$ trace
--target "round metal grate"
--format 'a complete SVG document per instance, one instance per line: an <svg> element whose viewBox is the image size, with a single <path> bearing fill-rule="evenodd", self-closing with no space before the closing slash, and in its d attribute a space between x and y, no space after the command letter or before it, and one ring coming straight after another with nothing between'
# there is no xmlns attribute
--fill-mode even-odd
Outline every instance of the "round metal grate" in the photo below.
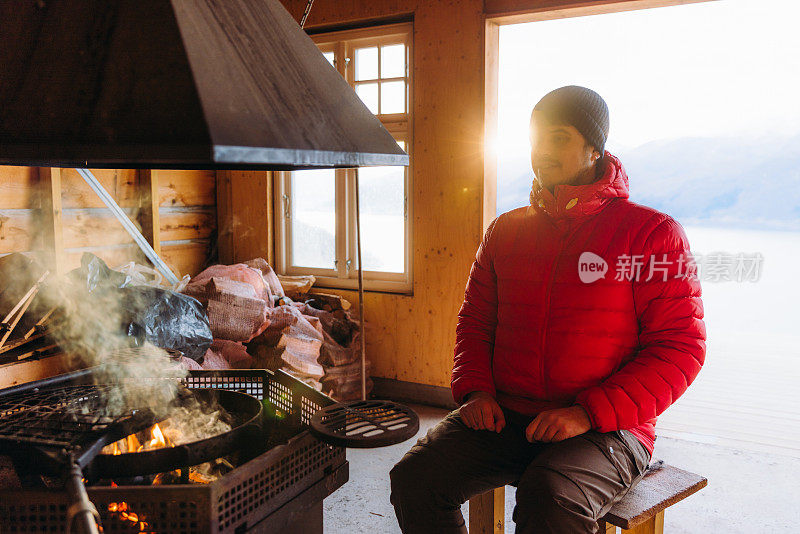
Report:
<svg viewBox="0 0 800 534"><path fill-rule="evenodd" d="M320 439L333 445L351 448L373 448L397 444L415 435L419 428L419 419L416 413L408 407L394 402L377 400L343 402L331 405L315 412L310 421L312 433Z"/></svg>

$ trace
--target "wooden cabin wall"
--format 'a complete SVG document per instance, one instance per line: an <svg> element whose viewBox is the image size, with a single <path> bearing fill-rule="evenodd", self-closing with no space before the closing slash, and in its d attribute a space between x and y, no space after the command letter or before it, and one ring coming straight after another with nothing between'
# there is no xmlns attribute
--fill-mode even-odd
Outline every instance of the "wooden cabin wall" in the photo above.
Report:
<svg viewBox="0 0 800 534"><path fill-rule="evenodd" d="M157 175L159 207L161 256L176 274L195 276L207 265L208 259L216 245L217 224L216 187L216 171L200 170L193 171L181 170L157 170L152 172Z"/></svg>
<svg viewBox="0 0 800 534"><path fill-rule="evenodd" d="M148 264L129 235L74 169L0 166L0 255L15 252L41 251L56 270L64 272L79 266L82 252L90 252L100 257L113 267L132 261ZM180 276L197 274L206 264L217 227L216 202L216 176L214 171L99 169L92 172L114 199L142 228L144 234L174 272Z"/></svg>
<svg viewBox="0 0 800 534"><path fill-rule="evenodd" d="M0 166L0 254L29 251L42 248L42 234L35 231L37 220L37 210L42 206L37 190L39 180L37 169L28 167L18 167Z"/></svg>
<svg viewBox="0 0 800 534"><path fill-rule="evenodd" d="M264 258L272 266L274 258L273 225L273 205L271 198L273 174L268 171L217 171L217 208L219 260L227 264L242 262L258 257Z"/></svg>

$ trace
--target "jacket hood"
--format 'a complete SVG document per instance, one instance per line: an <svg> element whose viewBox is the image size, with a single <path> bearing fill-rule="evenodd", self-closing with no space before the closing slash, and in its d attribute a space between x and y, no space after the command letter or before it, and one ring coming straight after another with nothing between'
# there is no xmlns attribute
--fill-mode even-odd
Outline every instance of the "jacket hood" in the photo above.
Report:
<svg viewBox="0 0 800 534"><path fill-rule="evenodd" d="M578 218L596 213L602 209L606 203L615 198L621 198L625 199L629 197L629 183L627 175L621 161L609 152L605 150L603 161L603 172L600 178L589 184L580 185L560 184L555 186L553 194L546 188L542 187L538 180L534 179L530 197L529 215L532 211L541 211L553 219Z"/></svg>

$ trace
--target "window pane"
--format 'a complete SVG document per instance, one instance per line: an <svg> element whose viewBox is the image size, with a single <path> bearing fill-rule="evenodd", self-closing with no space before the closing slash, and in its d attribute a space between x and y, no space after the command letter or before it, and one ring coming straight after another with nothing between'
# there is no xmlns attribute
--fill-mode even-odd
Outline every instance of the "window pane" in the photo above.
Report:
<svg viewBox="0 0 800 534"><path fill-rule="evenodd" d="M333 269L335 256L335 170L331 169L291 172L291 190L292 194L291 205L292 265L299 266Z"/></svg>
<svg viewBox="0 0 800 534"><path fill-rule="evenodd" d="M404 183L405 167L365 167L359 169L360 211L360 220L362 248L362 261L365 270L402 273L405 269L405 188Z"/></svg>
<svg viewBox="0 0 800 534"><path fill-rule="evenodd" d="M390 45L381 47L381 78L406 77L405 52L405 44L398 44L396 45Z"/></svg>
<svg viewBox="0 0 800 534"><path fill-rule="evenodd" d="M369 80L378 78L378 51L377 47L366 48L356 49L355 54L355 80Z"/></svg>
<svg viewBox="0 0 800 534"><path fill-rule="evenodd" d="M406 84L404 81L390 82L381 83L381 114L396 113L403 113L406 111L405 106L405 90Z"/></svg>
<svg viewBox="0 0 800 534"><path fill-rule="evenodd" d="M378 83L368 83L366 84L360 84L356 86L356 92L357 94L373 114L378 114Z"/></svg>
<svg viewBox="0 0 800 534"><path fill-rule="evenodd" d="M324 56L332 66L336 66L334 65L334 61L335 55L334 57L334 52L327 52L323 53Z"/></svg>

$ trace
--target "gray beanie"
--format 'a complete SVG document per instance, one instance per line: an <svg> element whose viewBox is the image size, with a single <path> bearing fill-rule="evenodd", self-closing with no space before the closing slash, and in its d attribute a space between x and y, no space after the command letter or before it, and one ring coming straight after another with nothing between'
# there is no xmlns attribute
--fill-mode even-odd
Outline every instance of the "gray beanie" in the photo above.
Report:
<svg viewBox="0 0 800 534"><path fill-rule="evenodd" d="M580 86L570 85L553 90L540 99L532 110L544 113L547 118L556 123L568 124L574 127L582 134L589 144L599 151L602 158L609 130L609 112L606 103L600 95L593 90Z"/></svg>

